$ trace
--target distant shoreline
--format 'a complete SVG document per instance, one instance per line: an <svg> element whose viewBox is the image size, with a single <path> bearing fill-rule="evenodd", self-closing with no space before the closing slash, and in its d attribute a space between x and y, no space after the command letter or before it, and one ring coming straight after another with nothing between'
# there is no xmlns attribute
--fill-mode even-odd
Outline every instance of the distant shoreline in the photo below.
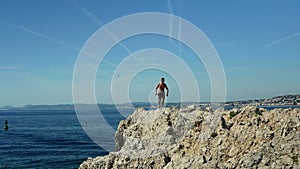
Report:
<svg viewBox="0 0 300 169"><path fill-rule="evenodd" d="M277 96L272 98L266 99L256 99L250 100L234 101L230 101L223 103L215 103L218 104L222 104L226 107L240 107L246 105L250 105L260 107L295 107L300 106L300 95L285 95L281 96ZM74 104L59 104L57 105L27 105L18 107L10 106L4 106L0 108L0 110L74 110ZM134 103L114 104L102 104L98 103L99 110L100 109L113 109L132 108L132 105L134 108L141 107L151 107L157 103L141 102L132 102ZM167 103L167 107L177 106L177 107L181 105L199 105L208 106L212 104L213 103L207 102L175 102L173 103ZM76 106L82 106L87 108L95 104L76 104Z"/></svg>

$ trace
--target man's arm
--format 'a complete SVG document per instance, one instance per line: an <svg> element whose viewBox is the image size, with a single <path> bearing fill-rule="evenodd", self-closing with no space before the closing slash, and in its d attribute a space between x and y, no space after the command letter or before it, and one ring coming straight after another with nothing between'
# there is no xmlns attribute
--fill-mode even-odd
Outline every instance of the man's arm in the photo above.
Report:
<svg viewBox="0 0 300 169"><path fill-rule="evenodd" d="M167 86L168 85L165 85L167 92L166 96L168 96L169 90Z"/></svg>
<svg viewBox="0 0 300 169"><path fill-rule="evenodd" d="M157 90L159 86L159 84L156 86L156 90L155 95L157 95Z"/></svg>

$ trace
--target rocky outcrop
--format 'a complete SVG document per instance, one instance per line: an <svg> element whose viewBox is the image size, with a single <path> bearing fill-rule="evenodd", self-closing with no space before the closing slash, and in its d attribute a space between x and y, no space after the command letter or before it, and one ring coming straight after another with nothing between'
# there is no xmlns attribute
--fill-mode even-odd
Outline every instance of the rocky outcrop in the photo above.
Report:
<svg viewBox="0 0 300 169"><path fill-rule="evenodd" d="M146 111L141 109L137 110L125 120L121 121L118 127L115 138L116 144L116 152L112 152L108 155L103 157L90 158L81 164L79 168L83 169L88 168L161 168L169 169L174 168L300 168L300 109L275 109L270 111L248 106L242 108L225 111L205 111L195 107L183 110L171 109L169 108Z"/></svg>

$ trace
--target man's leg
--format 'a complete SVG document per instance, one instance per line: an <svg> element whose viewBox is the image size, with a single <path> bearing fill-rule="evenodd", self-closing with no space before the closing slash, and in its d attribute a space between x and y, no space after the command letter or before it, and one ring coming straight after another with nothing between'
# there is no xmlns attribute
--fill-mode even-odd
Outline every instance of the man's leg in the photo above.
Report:
<svg viewBox="0 0 300 169"><path fill-rule="evenodd" d="M164 104L165 98L163 94L163 97L161 99L161 107L162 107L166 106Z"/></svg>
<svg viewBox="0 0 300 169"><path fill-rule="evenodd" d="M158 97L158 108L160 108L161 98L159 94Z"/></svg>

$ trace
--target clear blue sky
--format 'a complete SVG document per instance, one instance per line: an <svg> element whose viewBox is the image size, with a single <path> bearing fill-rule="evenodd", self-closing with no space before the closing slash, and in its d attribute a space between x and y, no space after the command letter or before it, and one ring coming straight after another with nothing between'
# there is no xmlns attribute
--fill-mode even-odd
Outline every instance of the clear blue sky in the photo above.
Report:
<svg viewBox="0 0 300 169"><path fill-rule="evenodd" d="M72 103L72 77L74 68L79 52L90 36L104 25L120 17L139 12L160 12L173 14L181 17L193 23L205 33L217 50L224 67L227 81L227 100L234 100L264 98L286 94L300 94L300 80L299 76L300 68L300 2L295 0L285 1L268 0L264 1L257 0L249 1L200 1L196 0L184 1L153 0L149 1L141 0L103 1L47 0L1 0L0 6L0 106L9 105L18 106L28 104L53 104ZM180 94L174 80L168 73L150 69L137 75L129 88L132 101L147 101L150 89L153 89L161 76L165 76L173 94L169 96L169 101L178 101ZM104 63L101 71L97 74L96 89L98 102L105 103L111 103L110 93L104 94L109 88L108 80L113 72L113 68ZM201 73L203 68L198 72L192 68L193 72L199 75L197 79L200 84L201 100L209 100L210 90L209 80L206 73ZM140 47L152 47L156 37L152 36L147 43L139 39ZM111 56L106 56L108 60L117 64L121 61L113 58L113 50ZM124 44L134 48L129 38ZM188 62L187 56L181 56ZM146 95L142 92L147 88ZM159 42L165 42L162 37Z"/></svg>

